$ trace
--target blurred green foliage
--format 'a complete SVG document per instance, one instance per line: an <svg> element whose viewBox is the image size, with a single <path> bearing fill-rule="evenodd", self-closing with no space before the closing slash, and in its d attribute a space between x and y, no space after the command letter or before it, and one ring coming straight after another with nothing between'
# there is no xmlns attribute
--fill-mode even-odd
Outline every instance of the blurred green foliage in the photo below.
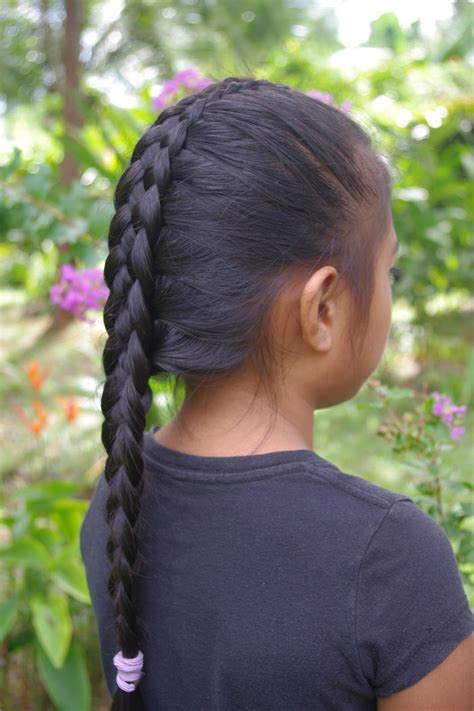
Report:
<svg viewBox="0 0 474 711"><path fill-rule="evenodd" d="M2 523L9 542L0 549L0 565L8 574L10 584L2 586L2 602L0 606L0 643L6 638L7 653L12 655L25 646L34 648L37 671L58 709L66 711L87 711L90 707L91 692L84 654L74 637L73 612L75 603L91 604L82 562L79 555L79 530L89 502L72 497L78 490L78 484L54 480L35 483L17 489L10 502L11 513L2 517Z"/></svg>
<svg viewBox="0 0 474 711"><path fill-rule="evenodd" d="M427 55L421 56L409 49L402 55L391 55L371 69L360 70L351 79L331 65L330 57L317 59L305 43L292 39L268 55L268 63L257 72L260 76L289 84L302 91L313 89L330 93L338 105L348 98L353 104L353 116L370 132L377 147L389 160L393 175L393 194L392 207L395 227L402 246L398 260L405 273L396 293L407 295L419 321L427 318L426 305L438 292L468 294L474 259L469 243L474 214L474 165L472 121L473 97L469 91L470 67L453 60L433 67ZM107 227L113 213L112 191L139 136L155 117L151 107L151 88L145 85L140 94L140 109L124 109L112 105L104 95L91 91L81 105L85 122L82 128L64 139L64 145L80 166L83 177L64 190L58 184L58 164L49 155L26 157L17 146L0 167L0 285L25 288L31 297L47 297L48 289L56 280L59 264L72 259L80 266L96 266L105 258Z"/></svg>
<svg viewBox="0 0 474 711"><path fill-rule="evenodd" d="M76 2L82 16L81 81L76 100L83 124L64 133L63 1L7 0L0 19L0 60L6 69L0 76L0 96L7 110L3 118L5 141L0 158L0 291L13 300L11 310L21 329L5 322L6 338L0 395L5 413L5 432L16 424L11 414L12 394L31 398L18 375L18 363L35 356L55 365L55 385L73 386L91 403L102 382L99 358L103 332L86 354L84 330L58 336L58 344L33 338L20 348L37 315L53 315L48 289L58 280L60 264L73 261L79 267L101 266L107 253L107 229L113 213L113 190L141 133L157 118L151 106L156 87L184 67L196 67L212 81L231 74L247 74L289 84L296 89L328 92L338 106L349 99L354 117L368 130L378 150L387 157L393 174L393 217L401 248L397 262L404 276L394 289L396 313L387 354L377 373L390 386L393 407L410 408L400 397L400 383L412 389L440 389L459 402L474 404L474 336L467 327L474 260L470 240L473 222L474 184L471 3L455 0L453 17L441 26L435 39L423 37L418 21L403 29L394 10L375 19L366 45L349 51L338 41L336 16L330 6L307 1L263 0L211 3L206 0L125 0L122 12L110 19L101 0ZM36 693L35 709L104 710L99 701L102 680L90 604L79 556L78 528L103 461L94 460L98 419L83 409L72 463L60 453L53 435L34 451L6 441L1 469L10 498L2 503L0 641L6 659L22 659L24 684L33 699L30 682L38 678L43 695ZM353 401L316 415L317 450L343 468L418 499L429 511L433 491L430 481L417 487L411 470L425 466L415 452L397 451L387 459L385 444L373 437L385 411L372 407L365 390ZM466 545L473 521L468 496L469 445L466 438L437 461L447 516L442 522L451 538L472 605L474 560ZM171 382L151 383L155 399L146 424L164 423L175 408ZM133 95L134 105L123 109L102 79L111 75ZM61 160L72 156L79 170L79 178L66 186L61 183ZM54 466L75 483L36 479L43 466ZM2 696L11 707L21 704L17 689L2 689Z"/></svg>

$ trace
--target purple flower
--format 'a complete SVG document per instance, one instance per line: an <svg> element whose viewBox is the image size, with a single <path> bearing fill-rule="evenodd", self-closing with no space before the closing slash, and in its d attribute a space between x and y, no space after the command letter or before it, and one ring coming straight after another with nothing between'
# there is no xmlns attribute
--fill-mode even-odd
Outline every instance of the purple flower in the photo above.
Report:
<svg viewBox="0 0 474 711"><path fill-rule="evenodd" d="M158 112L168 105L171 97L182 87L191 92L200 90L212 82L201 75L197 69L189 68L178 72L170 79L165 82L159 94L152 99L153 107Z"/></svg>
<svg viewBox="0 0 474 711"><path fill-rule="evenodd" d="M325 92L321 92L316 90L310 90L306 92L305 93L312 98L317 99L327 104L333 104L333 98L331 94Z"/></svg>
<svg viewBox="0 0 474 711"><path fill-rule="evenodd" d="M85 317L85 313L89 310L100 310L104 304L109 292L108 288L104 285L102 270L96 268L77 270L72 263L60 266L60 282L50 288L50 298L52 303L57 304L63 309L72 312L78 319L90 323L94 322Z"/></svg>
<svg viewBox="0 0 474 711"><path fill-rule="evenodd" d="M445 411L441 416L442 421L446 424L449 424L453 422L454 416L453 412L449 410Z"/></svg>
<svg viewBox="0 0 474 711"><path fill-rule="evenodd" d="M455 440L459 439L464 434L465 430L465 428L461 426L455 426L450 429L450 437Z"/></svg>
<svg viewBox="0 0 474 711"><path fill-rule="evenodd" d="M436 416L442 416L443 412L444 404L443 402L438 401L436 402L435 402L432 408L432 414Z"/></svg>
<svg viewBox="0 0 474 711"><path fill-rule="evenodd" d="M304 93L312 98L317 99L325 103L330 105L334 105L334 99L332 95L326 92L322 92L315 90L309 90ZM352 101L346 100L341 103L340 109L345 112L349 112L352 107Z"/></svg>
<svg viewBox="0 0 474 711"><path fill-rule="evenodd" d="M447 396L441 394L437 391L433 391L430 395L435 397L435 402L432 408L432 414L436 416L442 417L446 414L451 412L451 408L453 404L452 400Z"/></svg>
<svg viewBox="0 0 474 711"><path fill-rule="evenodd" d="M60 267L61 278L64 281L74 282L76 272L75 271L74 266L71 264L65 264Z"/></svg>
<svg viewBox="0 0 474 711"><path fill-rule="evenodd" d="M451 438L455 440L459 439L464 434L465 428L459 425L459 418L463 417L467 410L467 405L455 405L449 397L437 391L433 391L429 397L434 397L435 401L431 411L434 416L440 417L443 423L449 426L449 433Z"/></svg>
<svg viewBox="0 0 474 711"><path fill-rule="evenodd" d="M50 288L50 297L52 304L56 304L60 303L63 291L64 291L63 286L62 284L57 284Z"/></svg>

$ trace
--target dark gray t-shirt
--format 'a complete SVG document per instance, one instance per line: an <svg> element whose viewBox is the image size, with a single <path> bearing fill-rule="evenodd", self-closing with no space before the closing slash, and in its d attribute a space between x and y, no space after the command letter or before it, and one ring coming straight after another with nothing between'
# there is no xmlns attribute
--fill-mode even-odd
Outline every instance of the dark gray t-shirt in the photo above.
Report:
<svg viewBox="0 0 474 711"><path fill-rule="evenodd" d="M186 454L163 446L153 438L154 426L144 435L144 486L139 523L140 573L135 582L136 607L146 629L140 647L144 654L144 675L139 683L147 711L203 711L376 710L376 698L387 696L415 683L437 666L473 631L473 616L464 591L451 543L444 530L409 498L343 472L315 453L307 450L283 451L248 456L206 457ZM106 586L110 567L104 550L108 531L103 517L108 486L102 474L81 529L81 546L100 639L102 666L110 693L116 693L114 655L118 651L111 625L111 605Z"/></svg>

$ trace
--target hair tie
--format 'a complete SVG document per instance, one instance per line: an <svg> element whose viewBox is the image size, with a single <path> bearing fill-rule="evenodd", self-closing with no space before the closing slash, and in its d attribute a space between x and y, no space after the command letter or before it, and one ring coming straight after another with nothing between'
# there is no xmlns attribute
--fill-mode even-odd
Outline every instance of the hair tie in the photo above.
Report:
<svg viewBox="0 0 474 711"><path fill-rule="evenodd" d="M135 658L125 658L121 650L114 656L113 661L114 665L118 670L116 678L117 686L127 692L133 692L142 675L143 662L144 658L143 654L140 650Z"/></svg>

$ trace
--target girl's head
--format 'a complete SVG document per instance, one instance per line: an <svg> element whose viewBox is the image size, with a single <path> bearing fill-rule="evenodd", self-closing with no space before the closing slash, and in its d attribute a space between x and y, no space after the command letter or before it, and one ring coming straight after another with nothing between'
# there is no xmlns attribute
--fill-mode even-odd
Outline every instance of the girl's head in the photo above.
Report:
<svg viewBox="0 0 474 711"><path fill-rule="evenodd" d="M253 372L264 385L271 401L277 402L281 381L297 371L300 384L305 381L314 407L327 407L352 396L376 366L382 354L390 322L391 297L388 276L395 238L390 212L390 173L364 130L344 112L285 85L249 78L227 77L165 109L141 137L116 188L104 277L110 292L103 314L108 336L103 355L104 374L102 441L108 455L104 472L110 488L106 512L111 533L106 547L111 564L109 591L112 596L118 648L126 659L135 657L140 649L141 634L133 601L133 576L137 553L134 529L138 517L143 468L142 448L145 419L152 402L149 378L174 376L193 392L244 372ZM112 709L140 708L139 685L133 693L118 689Z"/></svg>

